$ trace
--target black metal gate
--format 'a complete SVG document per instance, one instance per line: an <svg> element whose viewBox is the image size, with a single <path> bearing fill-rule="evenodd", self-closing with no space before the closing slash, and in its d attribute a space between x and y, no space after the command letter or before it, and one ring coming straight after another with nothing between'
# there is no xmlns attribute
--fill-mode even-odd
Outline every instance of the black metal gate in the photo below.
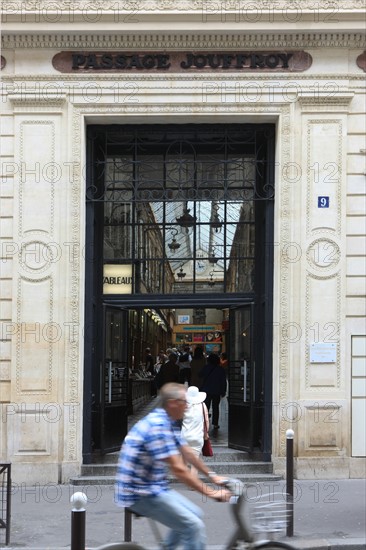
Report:
<svg viewBox="0 0 366 550"><path fill-rule="evenodd" d="M127 421L125 417L128 368L127 346L112 356L107 352L108 330L102 348L98 341L100 330L110 317L123 319L123 312L112 313L106 308L102 324L100 319L103 303L123 307L177 307L190 304L194 307L228 307L232 304L255 304L231 313L230 332L239 319L250 311L251 323L255 312L264 326L272 324L274 161L274 144L275 128L274 124L172 124L162 125L88 126L87 177L86 201L87 207L86 248L94 261L86 271L86 322L99 327L93 338L94 346L86 340L85 397L86 409L96 410L95 403L100 403L100 419L94 413L92 423L100 422L100 441L93 441L94 429L84 422L84 456L88 457L93 446L105 452L121 442ZM232 357L230 408L230 445L249 450L262 443L265 431L266 449L270 448L271 409L267 406L264 424L254 411L257 402L252 396L263 383L264 369L258 369L258 345L254 342L250 349L251 357L243 362L241 344L233 344L233 350L227 350ZM267 360L271 355L271 336L268 330L263 344ZM246 372L246 400L239 387ZM236 411L243 416L243 426L236 425ZM266 360L267 378L272 364ZM266 399L269 403L272 397L267 391ZM118 335L120 342L127 336Z"/></svg>
<svg viewBox="0 0 366 550"><path fill-rule="evenodd" d="M255 400L256 366L253 343L254 333L254 303L242 307L230 309L230 316L229 323L230 329L229 366L229 391L228 395L229 409L229 447L252 452L256 442L255 418L256 404Z"/></svg>

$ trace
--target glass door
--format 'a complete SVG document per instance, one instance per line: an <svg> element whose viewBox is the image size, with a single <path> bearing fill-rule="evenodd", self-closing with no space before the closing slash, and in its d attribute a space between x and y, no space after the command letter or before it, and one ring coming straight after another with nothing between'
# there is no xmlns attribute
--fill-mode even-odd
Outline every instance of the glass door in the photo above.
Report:
<svg viewBox="0 0 366 550"><path fill-rule="evenodd" d="M253 451L258 434L256 433L255 408L256 362L255 362L253 341L254 335L254 326L253 321L254 303L230 310L229 324L230 328L229 364L229 390L228 394L229 408L229 424L228 443L229 447L249 452Z"/></svg>
<svg viewBox="0 0 366 550"><path fill-rule="evenodd" d="M119 450L122 442L127 433L128 392L129 373L127 359L128 355L128 311L124 310L119 307L104 306L103 310L104 318L103 349L103 356L100 367L100 426L101 453L105 453Z"/></svg>

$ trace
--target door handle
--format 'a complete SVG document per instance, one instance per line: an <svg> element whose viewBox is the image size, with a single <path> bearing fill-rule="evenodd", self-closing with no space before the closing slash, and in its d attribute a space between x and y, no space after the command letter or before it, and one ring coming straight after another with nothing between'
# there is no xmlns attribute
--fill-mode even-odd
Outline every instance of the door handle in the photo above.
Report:
<svg viewBox="0 0 366 550"><path fill-rule="evenodd" d="M112 400L112 361L109 361L108 366L108 403L111 404Z"/></svg>
<svg viewBox="0 0 366 550"><path fill-rule="evenodd" d="M247 362L248 361L244 360L243 371L243 384L244 384L242 389L243 391L243 402L247 402Z"/></svg>

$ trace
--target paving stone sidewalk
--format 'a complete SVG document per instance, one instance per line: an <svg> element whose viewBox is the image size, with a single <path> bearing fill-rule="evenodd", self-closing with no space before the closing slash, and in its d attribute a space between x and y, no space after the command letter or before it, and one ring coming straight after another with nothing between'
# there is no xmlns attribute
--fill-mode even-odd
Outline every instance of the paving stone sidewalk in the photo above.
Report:
<svg viewBox="0 0 366 550"><path fill-rule="evenodd" d="M110 486L94 486L76 487L52 484L29 487L24 484L14 487L12 498L11 540L7 550L23 548L35 550L48 550L69 549L71 538L71 509L70 498L74 491L84 491L88 498L86 517L86 548L91 550L107 542L121 542L124 538L124 513L114 502L114 488ZM322 550L334 548L352 550L364 550L366 546L365 524L366 512L366 480L315 480L313 481L295 481L294 537L289 541L296 547ZM209 500L181 485L174 486L204 510L208 539L208 550L222 550L229 539L234 527L228 504L219 503ZM148 548L157 548L147 518L141 518L133 521L133 540ZM246 489L248 497L252 500L269 491L283 491L286 482L280 481L273 483L266 482L251 484ZM0 545L4 545L5 535L4 530L0 530Z"/></svg>

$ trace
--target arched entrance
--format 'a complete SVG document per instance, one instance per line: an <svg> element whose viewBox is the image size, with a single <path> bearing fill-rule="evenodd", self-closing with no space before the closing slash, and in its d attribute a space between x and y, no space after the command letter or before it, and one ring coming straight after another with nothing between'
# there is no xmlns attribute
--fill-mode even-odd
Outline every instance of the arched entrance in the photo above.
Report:
<svg viewBox="0 0 366 550"><path fill-rule="evenodd" d="M229 446L250 451L257 450L268 460L271 452L272 318L274 164L274 126L270 124L254 125L234 125L175 125L89 126L88 131L87 215L86 234L87 249L92 259L86 270L86 322L91 328L85 347L84 446L84 461L88 463L94 450L107 452L119 447L127 428L129 381L144 346L151 343L145 337L150 310L157 311L162 324L156 326L153 342L155 355L162 344L172 345L174 333L170 311L189 307L196 311L221 308L225 313L222 319L223 344L229 356Z"/></svg>

